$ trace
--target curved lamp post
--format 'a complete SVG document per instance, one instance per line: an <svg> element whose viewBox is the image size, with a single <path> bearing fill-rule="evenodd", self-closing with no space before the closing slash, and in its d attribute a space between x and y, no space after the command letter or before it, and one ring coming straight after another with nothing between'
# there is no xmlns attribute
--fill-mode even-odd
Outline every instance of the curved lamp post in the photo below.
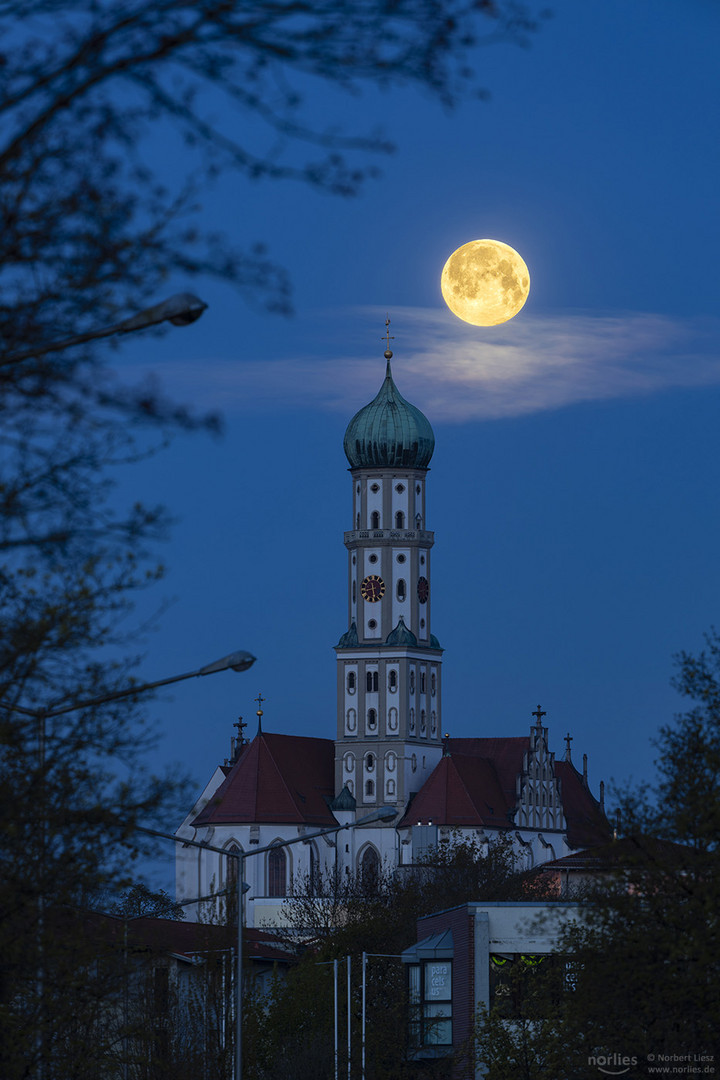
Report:
<svg viewBox="0 0 720 1080"><path fill-rule="evenodd" d="M205 302L190 293L180 293L108 327L98 328L55 342L29 349L0 358L0 367L37 357L102 338L146 329L167 321L173 325L181 327L189 325L197 320L208 306Z"/></svg>
<svg viewBox="0 0 720 1080"><path fill-rule="evenodd" d="M307 834L254 849L248 852L232 851L195 840L191 840L136 825L136 831L149 835L209 851L237 860L237 896L238 916L237 939L236 984L236 1039L234 1071L234 1080L242 1080L242 1009L243 997L242 970L244 915L243 896L248 887L244 881L244 869L245 859L279 848L307 842L315 838L354 829L380 821L389 822L397 816L397 809L388 805L383 805L352 823L327 827Z"/></svg>
<svg viewBox="0 0 720 1080"><path fill-rule="evenodd" d="M256 659L250 652L239 650L195 670L166 678L141 684L134 684L121 690L67 704L58 703L44 707L36 708L0 702L0 709L34 719L37 724L37 750L41 789L44 784L46 729L47 720L75 711L142 694L156 688L195 677L200 677L225 670L244 671L249 669ZM46 1073L42 1026L38 1030L39 1057L38 1080L44 1080ZM42 1004L42 989L44 977L42 952L40 952L38 977L39 997ZM44 918L44 898L41 893L38 898L40 923ZM41 834L41 845L46 844L46 825L43 819Z"/></svg>

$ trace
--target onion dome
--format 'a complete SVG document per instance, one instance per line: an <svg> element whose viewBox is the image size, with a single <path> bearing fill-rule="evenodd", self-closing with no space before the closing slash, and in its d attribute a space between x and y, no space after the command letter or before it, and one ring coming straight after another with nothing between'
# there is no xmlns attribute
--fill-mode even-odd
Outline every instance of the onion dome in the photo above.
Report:
<svg viewBox="0 0 720 1080"><path fill-rule="evenodd" d="M386 638L385 645L396 646L417 646L417 639L414 633L406 626L402 614L398 623Z"/></svg>
<svg viewBox="0 0 720 1080"><path fill-rule="evenodd" d="M388 349L385 354L387 361L386 378L377 396L354 416L348 425L344 439L344 449L351 468L378 467L427 469L433 453L435 440L431 425L423 413L401 396L392 378L390 363L392 352Z"/></svg>
<svg viewBox="0 0 720 1080"><path fill-rule="evenodd" d="M430 634L430 648L438 650L443 651L441 646L437 638L434 634Z"/></svg>

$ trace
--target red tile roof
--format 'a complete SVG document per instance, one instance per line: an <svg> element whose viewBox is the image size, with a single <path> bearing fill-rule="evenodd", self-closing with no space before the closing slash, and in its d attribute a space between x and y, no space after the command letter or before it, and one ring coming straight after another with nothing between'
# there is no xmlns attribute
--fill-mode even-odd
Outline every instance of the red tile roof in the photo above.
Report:
<svg viewBox="0 0 720 1080"><path fill-rule="evenodd" d="M310 737L264 733L257 736L234 764L227 776L205 807L192 822L193 826L232 823L270 823L323 825L337 824L325 801L325 796L332 798L334 794L334 741Z"/></svg>
<svg viewBox="0 0 720 1080"><path fill-rule="evenodd" d="M555 763L555 774L560 783L561 799L567 824L567 835L570 846L576 848L589 847L607 842L611 835L610 826L599 804L591 794L581 775L570 762L560 761Z"/></svg>
<svg viewBox="0 0 720 1080"><path fill-rule="evenodd" d="M507 817L508 806L491 762L486 758L454 754L443 758L415 797L400 825L407 826L417 822L452 825L485 825L496 828L508 827L511 823Z"/></svg>
<svg viewBox="0 0 720 1080"><path fill-rule="evenodd" d="M484 826L491 828L512 828L514 823L510 814L517 804L516 781L523 768L523 757L530 747L529 737L510 737L506 738L464 738L447 740L443 758L413 800L399 826L408 826L420 821L441 825ZM570 762L555 762L555 775L561 782L561 796L567 824L568 841L572 847L587 847L606 842L610 835L609 825L600 807Z"/></svg>

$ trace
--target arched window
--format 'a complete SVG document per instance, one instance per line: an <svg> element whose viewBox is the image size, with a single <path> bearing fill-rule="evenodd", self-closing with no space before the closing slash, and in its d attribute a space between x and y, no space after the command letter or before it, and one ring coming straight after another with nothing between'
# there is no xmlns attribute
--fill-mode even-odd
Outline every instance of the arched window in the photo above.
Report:
<svg viewBox="0 0 720 1080"><path fill-rule="evenodd" d="M404 601L406 597L406 584L404 579L399 579L397 582L396 592L398 601Z"/></svg>
<svg viewBox="0 0 720 1080"><path fill-rule="evenodd" d="M359 512L356 516L356 529L359 530L360 528L360 516Z"/></svg>
<svg viewBox="0 0 720 1080"><path fill-rule="evenodd" d="M277 847L270 851L268 855L268 895L271 897L284 897L286 894L286 854L283 848Z"/></svg>
<svg viewBox="0 0 720 1080"><path fill-rule="evenodd" d="M371 529L380 529L380 515L378 511L373 511L371 515Z"/></svg>
<svg viewBox="0 0 720 1080"><path fill-rule="evenodd" d="M352 588L352 600L353 604L356 603L356 583L357 582L353 581Z"/></svg>
<svg viewBox="0 0 720 1080"><path fill-rule="evenodd" d="M415 690L415 672L413 668L410 673L409 684L409 690L410 694L414 694Z"/></svg>
<svg viewBox="0 0 720 1080"><path fill-rule="evenodd" d="M436 695L436 673L433 671L431 675L431 691L432 695Z"/></svg>
<svg viewBox="0 0 720 1080"><path fill-rule="evenodd" d="M347 677L347 688L350 693L354 692L356 688L356 676L354 671L349 671Z"/></svg>
<svg viewBox="0 0 720 1080"><path fill-rule="evenodd" d="M395 515L395 529L404 529L405 525L405 517L403 511L397 511Z"/></svg>
<svg viewBox="0 0 720 1080"><path fill-rule="evenodd" d="M366 754L365 763L367 771L372 771L375 765L375 761L374 754L370 753Z"/></svg>
<svg viewBox="0 0 720 1080"><path fill-rule="evenodd" d="M362 883L365 888L372 889L377 888L379 876L380 864L378 854L375 849L371 847L367 847L361 856L360 867L360 871Z"/></svg>
<svg viewBox="0 0 720 1080"><path fill-rule="evenodd" d="M412 734L415 730L415 709L411 707L409 714L409 729Z"/></svg>
<svg viewBox="0 0 720 1080"><path fill-rule="evenodd" d="M367 780L365 784L365 795L369 797L374 796L374 782L371 780Z"/></svg>
<svg viewBox="0 0 720 1080"><path fill-rule="evenodd" d="M390 691L395 691L397 688L397 673L395 669L390 669L388 677L388 683Z"/></svg>
<svg viewBox="0 0 720 1080"><path fill-rule="evenodd" d="M416 525L416 529L420 530L422 526L422 518L420 513L417 513L416 516L415 521Z"/></svg>
<svg viewBox="0 0 720 1080"><path fill-rule="evenodd" d="M420 674L420 693L424 694L426 690L426 675L423 669Z"/></svg>
<svg viewBox="0 0 720 1080"><path fill-rule="evenodd" d="M367 671L366 676L366 691L369 693L378 691L378 673L376 669L375 671Z"/></svg>
<svg viewBox="0 0 720 1080"><path fill-rule="evenodd" d="M235 884L237 879L239 860L229 854L225 861L226 866L225 871L225 879L228 887ZM233 843L226 848L228 853L239 853L241 848L235 843Z"/></svg>
<svg viewBox="0 0 720 1080"><path fill-rule="evenodd" d="M377 727L377 714L376 709L372 708L368 710L367 717L367 721L368 729L372 730Z"/></svg>
<svg viewBox="0 0 720 1080"><path fill-rule="evenodd" d="M421 734L425 734L426 728L426 714L425 710L421 710L420 726L421 730Z"/></svg>

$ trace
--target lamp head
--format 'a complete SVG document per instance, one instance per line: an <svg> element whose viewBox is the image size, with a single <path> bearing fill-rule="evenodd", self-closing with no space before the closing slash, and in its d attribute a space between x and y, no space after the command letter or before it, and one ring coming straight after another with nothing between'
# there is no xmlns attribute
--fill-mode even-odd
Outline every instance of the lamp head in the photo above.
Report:
<svg viewBox="0 0 720 1080"><path fill-rule="evenodd" d="M197 675L206 675L230 669L239 672L246 671L255 663L256 659L253 655L246 651L242 650L238 650L220 659L205 666L198 671Z"/></svg>

